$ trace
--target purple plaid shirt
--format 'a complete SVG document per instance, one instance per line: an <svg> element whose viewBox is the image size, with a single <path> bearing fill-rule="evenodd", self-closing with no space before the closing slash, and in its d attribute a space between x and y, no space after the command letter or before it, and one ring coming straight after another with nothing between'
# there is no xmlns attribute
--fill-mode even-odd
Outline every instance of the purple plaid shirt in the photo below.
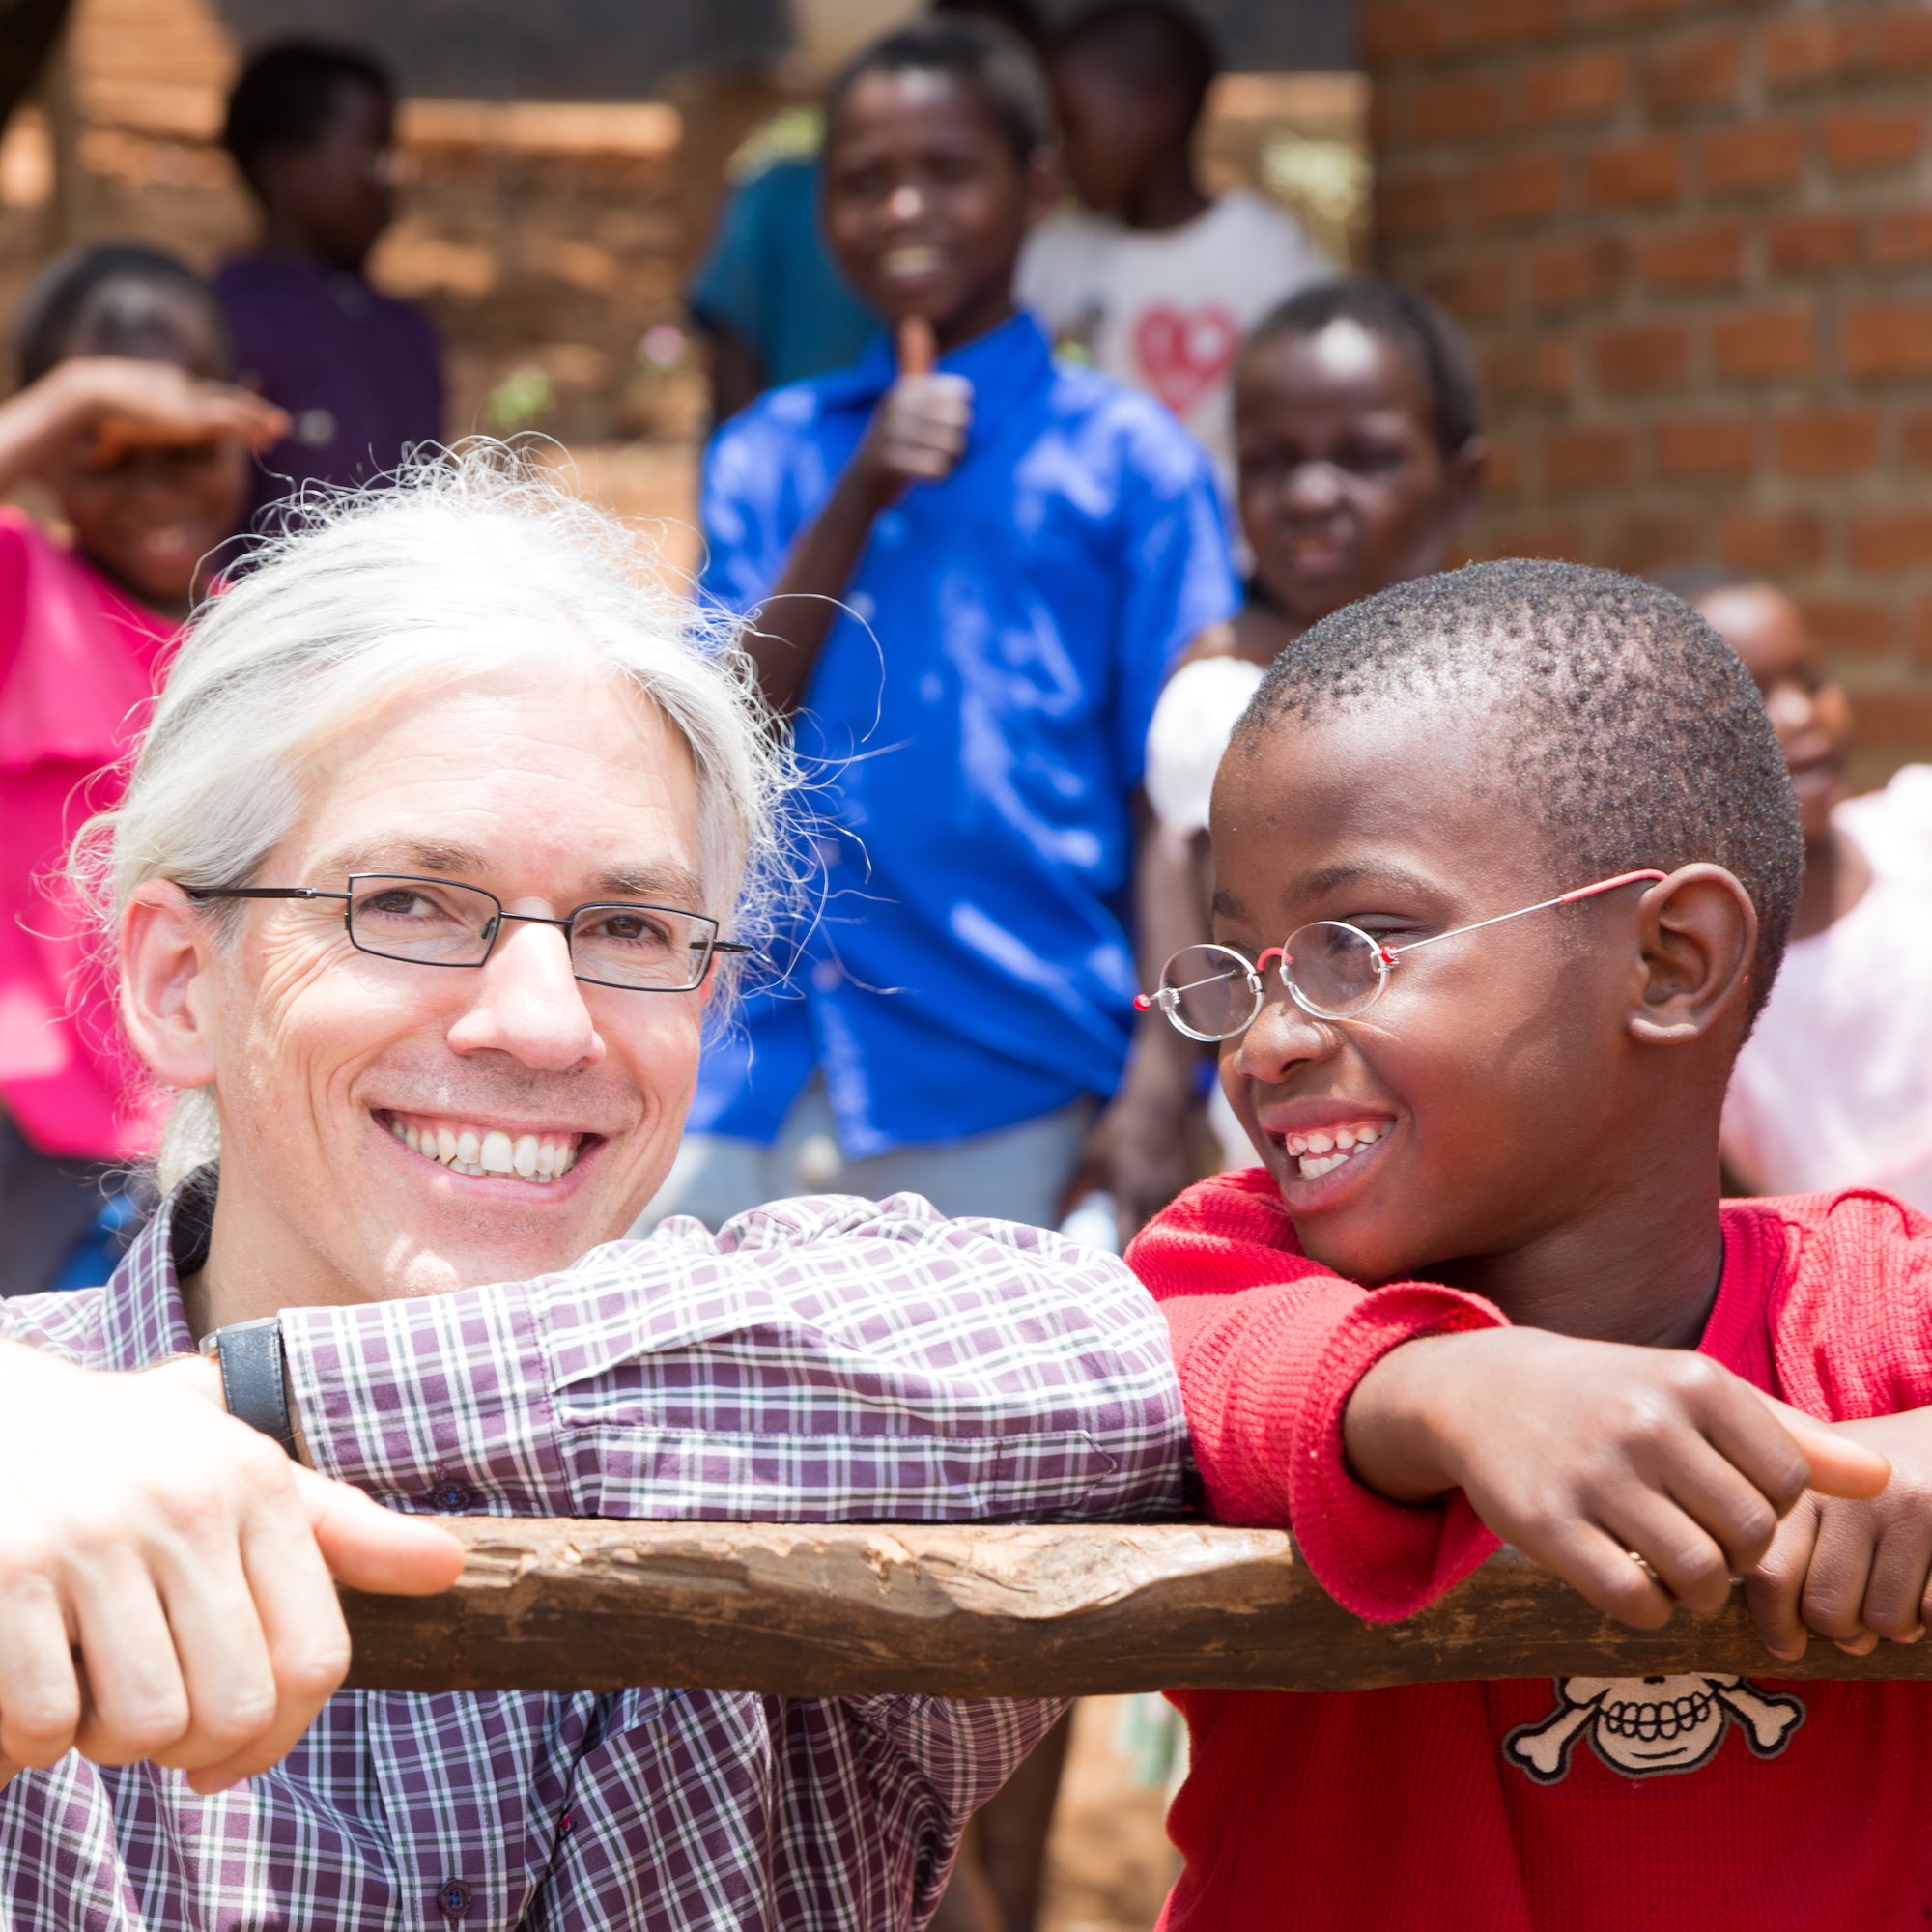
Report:
<svg viewBox="0 0 1932 1932"><path fill-rule="evenodd" d="M683 1219L533 1283L282 1316L292 1379L314 1462L401 1509L464 1513L816 1520L1161 1517L1181 1503L1185 1427L1161 1317L1122 1264L1028 1227L941 1218L921 1199L874 1204L840 1197L786 1202L738 1217L715 1236ZM933 1910L962 1826L1057 1716L1058 1705L883 1696L816 1701L641 1688L613 1695L339 1692L285 1763L228 1795L196 1798L179 1774L146 1765L105 1770L71 1755L0 1793L0 1919L11 1932L124 1928L582 1928L899 1929ZM134 1369L189 1348L177 1278L201 1263L212 1193L200 1176L176 1190L105 1289L0 1303L0 1331L95 1368Z"/></svg>

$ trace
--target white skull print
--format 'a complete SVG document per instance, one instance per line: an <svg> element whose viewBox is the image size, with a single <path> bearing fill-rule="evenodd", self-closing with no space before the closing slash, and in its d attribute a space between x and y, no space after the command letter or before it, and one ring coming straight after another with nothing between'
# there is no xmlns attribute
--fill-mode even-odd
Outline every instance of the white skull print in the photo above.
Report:
<svg viewBox="0 0 1932 1932"><path fill-rule="evenodd" d="M1766 1758L1780 1752L1804 1719L1804 1707L1795 1695L1763 1692L1732 1674L1698 1673L1622 1679L1574 1677L1558 1680L1559 1708L1548 1718L1514 1729L1504 1741L1504 1754L1538 1783L1555 1783L1567 1776L1575 1741L1586 1731L1593 1748L1607 1767L1631 1777L1690 1771L1705 1763L1718 1750L1728 1723L1738 1722L1753 1754Z"/></svg>

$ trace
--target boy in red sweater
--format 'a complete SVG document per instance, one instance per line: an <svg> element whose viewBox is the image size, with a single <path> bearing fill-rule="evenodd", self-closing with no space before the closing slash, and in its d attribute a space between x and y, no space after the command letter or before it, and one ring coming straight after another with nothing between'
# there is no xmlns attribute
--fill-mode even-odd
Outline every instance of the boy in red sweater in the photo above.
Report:
<svg viewBox="0 0 1932 1932"><path fill-rule="evenodd" d="M1208 1496L1223 1520L1293 1525L1310 1567L1341 1604L1375 1620L1413 1614L1507 1540L1634 1626L1719 1606L1744 1575L1770 1675L1460 1683L1341 1694L1182 1693L1195 1764L1170 1823L1187 1864L1162 1922L1180 1928L1482 1928L1482 1932L1921 1927L1932 1908L1932 1689L1920 1684L1774 1681L1813 1633L1856 1651L1922 1634L1932 1553L1932 1223L1874 1192L1719 1205L1718 1130L1728 1067L1776 972L1802 875L1799 817L1776 740L1745 668L1685 604L1634 580L1552 563L1501 562L1400 586L1325 618L1276 661L1232 741L1212 800L1215 942L1172 961L1152 1003L1220 1048L1222 1081L1264 1165L1195 1188L1144 1233L1129 1257L1167 1309Z"/></svg>

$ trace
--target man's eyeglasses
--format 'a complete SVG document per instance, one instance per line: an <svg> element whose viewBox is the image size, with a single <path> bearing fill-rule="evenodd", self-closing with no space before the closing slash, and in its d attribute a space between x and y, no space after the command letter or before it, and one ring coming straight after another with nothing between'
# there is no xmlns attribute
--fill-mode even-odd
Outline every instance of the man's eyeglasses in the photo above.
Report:
<svg viewBox="0 0 1932 1932"><path fill-rule="evenodd" d="M1541 910L1572 903L1634 883L1662 881L1666 874L1648 868L1621 874L1538 903L1391 949L1358 927L1342 922L1316 922L1294 930L1282 947L1268 949L1253 963L1234 949L1215 944L1195 945L1175 952L1164 965L1156 992L1135 996L1138 1010L1159 1009L1179 1032L1198 1040L1220 1041L1244 1033L1266 1003L1263 975L1272 961L1288 993L1303 1010L1321 1019L1354 1018L1367 1010L1380 995L1396 963L1415 950Z"/></svg>
<svg viewBox="0 0 1932 1932"><path fill-rule="evenodd" d="M479 888L440 879L402 875L355 874L349 878L347 892L274 887L181 888L194 900L232 898L343 901L345 929L353 946L375 956L438 967L475 969L485 965L506 921L552 924L564 932L575 977L585 982L635 990L690 991L701 985L716 954L753 952L749 945L718 938L719 923L708 916L679 909L631 902L592 902L580 905L561 918L507 913L497 896Z"/></svg>

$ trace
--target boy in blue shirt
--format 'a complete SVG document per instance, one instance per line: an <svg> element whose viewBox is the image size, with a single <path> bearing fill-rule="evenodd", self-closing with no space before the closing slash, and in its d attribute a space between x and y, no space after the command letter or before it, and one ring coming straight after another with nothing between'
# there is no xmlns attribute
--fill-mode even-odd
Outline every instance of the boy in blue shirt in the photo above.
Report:
<svg viewBox="0 0 1932 1932"><path fill-rule="evenodd" d="M752 1000L740 1032L708 1053L681 1166L657 1206L717 1219L763 1198L834 1187L871 1196L910 1186L949 1212L1053 1221L1079 1171L1110 1182L1133 1224L1184 1179L1170 1132L1136 1132L1138 1110L1192 1075L1190 1062L1145 1037L1127 1075L1135 977L1123 922L1146 729L1162 679L1190 641L1231 616L1238 596L1208 459L1160 407L1094 371L1055 366L1042 327L1013 305L1012 276L1022 240L1056 193L1044 81L1020 43L978 23L940 20L895 33L857 57L828 98L823 225L843 274L893 331L852 369L776 391L720 430L707 458L702 496L709 594L757 617L748 642L762 685L816 779L815 915L798 926L786 987Z"/></svg>

